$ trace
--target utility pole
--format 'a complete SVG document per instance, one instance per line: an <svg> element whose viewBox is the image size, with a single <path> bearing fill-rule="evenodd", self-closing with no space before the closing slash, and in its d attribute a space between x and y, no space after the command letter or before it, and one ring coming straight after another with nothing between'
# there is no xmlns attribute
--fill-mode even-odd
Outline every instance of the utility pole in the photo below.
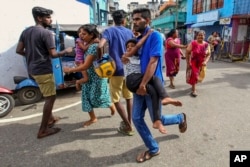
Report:
<svg viewBox="0 0 250 167"><path fill-rule="evenodd" d="M93 19L95 25L96 23L96 17L97 19L96 14L96 0L92 0L93 14Z"/></svg>
<svg viewBox="0 0 250 167"><path fill-rule="evenodd" d="M178 4L179 0L176 0L176 7L175 20L175 30L177 28L178 24Z"/></svg>

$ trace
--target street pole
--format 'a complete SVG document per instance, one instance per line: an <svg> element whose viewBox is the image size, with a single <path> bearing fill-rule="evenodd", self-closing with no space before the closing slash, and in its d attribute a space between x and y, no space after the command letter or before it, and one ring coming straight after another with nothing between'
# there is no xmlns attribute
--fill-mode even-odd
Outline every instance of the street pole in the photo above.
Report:
<svg viewBox="0 0 250 167"><path fill-rule="evenodd" d="M93 19L95 25L96 23L96 0L92 0L93 14Z"/></svg>
<svg viewBox="0 0 250 167"><path fill-rule="evenodd" d="M178 1L180 0L176 0L176 10L175 17L176 15L175 22L175 30L177 28L178 24Z"/></svg>

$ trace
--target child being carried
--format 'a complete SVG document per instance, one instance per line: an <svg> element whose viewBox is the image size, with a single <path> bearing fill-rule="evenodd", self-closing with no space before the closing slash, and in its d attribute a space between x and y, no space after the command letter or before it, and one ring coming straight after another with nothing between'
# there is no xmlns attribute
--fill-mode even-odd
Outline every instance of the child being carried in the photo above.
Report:
<svg viewBox="0 0 250 167"><path fill-rule="evenodd" d="M140 60L139 56L137 53L138 50L143 44L146 40L149 35L151 34L152 30L149 30L147 34L146 34L138 43L136 39L131 39L126 42L126 52L122 57L122 61L124 64L124 68L126 84L127 87L131 92L136 93L136 92L139 87L144 75L141 73ZM162 82L158 77L154 76L153 76L146 86L146 90L149 95L151 96L152 102L153 112L154 110L153 117L153 128L158 129L162 134L166 134L167 132L163 125L161 121L161 115L160 111L159 100L161 100L162 105L172 104L173 105L178 106L182 106L181 102L170 97L168 95L164 87L163 86Z"/></svg>

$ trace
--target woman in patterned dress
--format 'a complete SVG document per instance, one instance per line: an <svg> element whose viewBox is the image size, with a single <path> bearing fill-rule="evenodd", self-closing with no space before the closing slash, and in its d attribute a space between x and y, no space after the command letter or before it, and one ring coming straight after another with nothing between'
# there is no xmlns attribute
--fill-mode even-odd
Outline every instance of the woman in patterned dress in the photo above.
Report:
<svg viewBox="0 0 250 167"><path fill-rule="evenodd" d="M166 72L167 78L168 76L170 80L170 84L169 87L173 89L175 88L174 81L174 77L178 74L179 70L180 62L180 58L184 56L182 51L181 48L186 48L186 45L184 45L180 44L180 40L178 37L178 31L179 30L173 29L168 33L167 38L165 44L165 50L166 48L165 57L166 68Z"/></svg>
<svg viewBox="0 0 250 167"><path fill-rule="evenodd" d="M83 41L85 41L89 46L84 55L84 63L80 65L75 68L71 68L65 67L64 70L65 73L68 73L84 71L86 70L88 75L88 80L83 81L82 88L82 109L84 112L88 112L91 119L83 123L83 127L85 127L97 122L97 117L96 117L94 112L94 108L108 108L108 106L111 110L111 114L113 115L115 111L115 107L114 106L111 102L109 89L108 85L107 78L101 78L96 74L94 69L93 62L97 57L97 47L98 43L95 42L95 39L99 37L99 34L96 28L96 25L92 24L85 24L80 27L80 28L82 32L81 36Z"/></svg>
<svg viewBox="0 0 250 167"><path fill-rule="evenodd" d="M205 31L202 30L198 31L198 32L196 40L193 40L188 46L186 52L187 71L190 71L190 75L188 75L187 82L188 83L192 86L192 91L190 95L193 97L195 97L197 96L196 87L197 82L198 84L198 79L202 66L206 66L206 65L209 60L211 54L210 49L210 47L208 43L204 41L205 37Z"/></svg>

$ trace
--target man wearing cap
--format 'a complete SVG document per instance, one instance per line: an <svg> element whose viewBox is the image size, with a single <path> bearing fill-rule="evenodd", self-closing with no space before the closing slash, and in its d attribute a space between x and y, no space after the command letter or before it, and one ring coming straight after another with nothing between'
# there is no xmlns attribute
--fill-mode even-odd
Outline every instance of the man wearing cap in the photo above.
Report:
<svg viewBox="0 0 250 167"><path fill-rule="evenodd" d="M112 13L113 20L115 25L105 30L102 34L102 38L100 41L99 46L99 50L103 50L102 49L106 43L108 43L110 56L113 58L116 64L116 70L114 74L109 80L111 96L111 98L116 107L117 110L123 121L121 123L119 129L118 127L118 131L126 135L133 135L133 132L131 124L132 100L133 95L132 94L127 88L125 84L125 79L124 75L123 64L121 60L122 55L126 52L126 48L125 44L129 39L133 38L133 32L125 27L127 13L123 10L117 10ZM126 103L127 115L124 108L120 101L122 95L126 99Z"/></svg>
<svg viewBox="0 0 250 167"><path fill-rule="evenodd" d="M41 124L37 136L38 139L51 135L58 133L60 130L60 128L53 128L54 124L59 120L59 117L53 116L52 111L54 103L56 99L56 90L52 66L51 58L56 57L63 56L64 54L72 52L72 48L68 48L62 51L57 52L55 48L55 42L53 38L53 35L50 30L45 29L51 26L52 20L50 15L54 13L52 10L41 7L33 7L32 11L33 17L35 21L35 26L29 27L22 32L20 36L18 44L15 52L25 57L27 62L28 70L29 75L34 78L38 85L40 90L43 95L45 99L45 103L43 109L43 114Z"/></svg>

